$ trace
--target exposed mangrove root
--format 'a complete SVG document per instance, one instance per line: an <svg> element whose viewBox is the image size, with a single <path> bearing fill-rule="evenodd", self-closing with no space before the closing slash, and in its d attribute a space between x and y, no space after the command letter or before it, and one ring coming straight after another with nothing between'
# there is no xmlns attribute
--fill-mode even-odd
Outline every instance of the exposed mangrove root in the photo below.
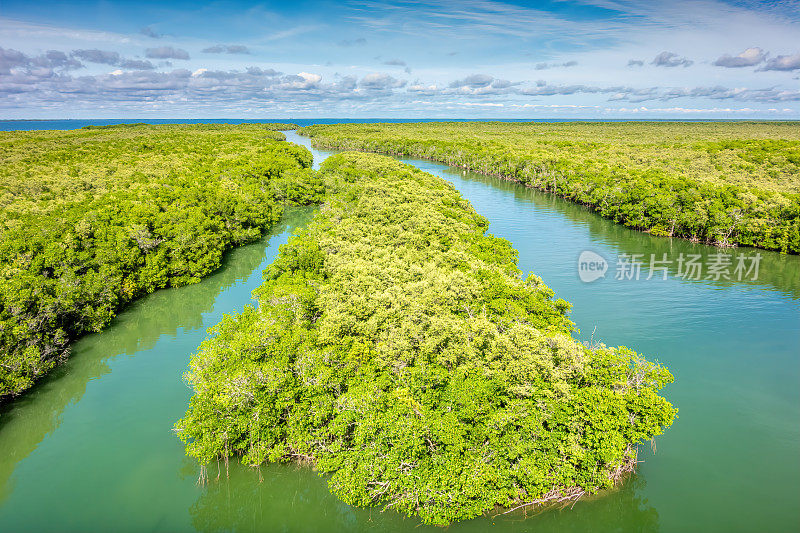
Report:
<svg viewBox="0 0 800 533"><path fill-rule="evenodd" d="M201 465L200 469L200 473L196 484L201 486L205 486L208 482L208 480L207 469L205 465Z"/></svg>
<svg viewBox="0 0 800 533"><path fill-rule="evenodd" d="M507 510L494 516L499 516L509 514L527 507L547 507L560 504L567 505L576 503L582 497L588 493L580 487L574 487L565 490L554 488L542 497L522 504Z"/></svg>
<svg viewBox="0 0 800 533"><path fill-rule="evenodd" d="M541 497L518 505L501 512L497 512L493 516L502 516L521 510L526 513L532 510L538 512L554 507L564 508L568 506L573 507L578 500L593 493L581 487L559 488L554 487L550 491ZM625 459L609 476L615 487L620 485L628 477L635 472L637 461L637 450L630 446ZM655 439L652 439L653 444Z"/></svg>

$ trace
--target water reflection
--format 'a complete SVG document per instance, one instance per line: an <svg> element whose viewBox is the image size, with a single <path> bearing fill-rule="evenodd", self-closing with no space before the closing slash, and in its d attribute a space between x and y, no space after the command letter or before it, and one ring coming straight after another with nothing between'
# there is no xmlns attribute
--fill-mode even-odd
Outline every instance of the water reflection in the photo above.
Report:
<svg viewBox="0 0 800 533"><path fill-rule="evenodd" d="M157 291L138 300L118 315L103 332L86 336L74 343L70 359L52 372L21 397L3 406L0 417L0 504L8 497L13 489L10 479L17 464L35 450L44 437L59 426L62 413L69 404L79 402L89 382L110 372L109 362L118 357L152 349L163 335L175 336L179 330L189 331L205 327L203 315L211 311L219 295L228 288L246 278L263 262L271 236L305 223L310 218L310 209L289 209L282 220L267 236L257 243L235 249L226 254L220 269L197 284L184 287Z"/></svg>
<svg viewBox="0 0 800 533"><path fill-rule="evenodd" d="M420 525L418 519L405 517L392 510L383 512L380 508L356 508L343 504L328 491L327 483L309 467L293 465L274 465L253 469L231 464L229 479L222 466L220 480L215 480L216 466L208 467L211 479L207 488L190 510L193 527L200 532L211 533L232 531L243 533L268 530L279 531L367 532L371 531L396 532L413 530L423 533L440 533L442 528ZM640 494L645 483L642 477L634 477L615 491L577 502L574 506L552 509L537 513L534 520L523 512L501 516L495 513L468 521L452 524L446 530L458 533L482 533L491 527L509 533L532 531L540 532L590 531L594 530L655 532L659 530L659 514Z"/></svg>

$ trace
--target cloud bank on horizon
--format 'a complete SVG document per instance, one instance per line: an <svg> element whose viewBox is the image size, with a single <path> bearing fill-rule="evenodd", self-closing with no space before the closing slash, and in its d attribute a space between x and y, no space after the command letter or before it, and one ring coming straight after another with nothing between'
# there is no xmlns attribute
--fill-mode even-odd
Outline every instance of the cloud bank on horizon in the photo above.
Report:
<svg viewBox="0 0 800 533"><path fill-rule="evenodd" d="M534 3L486 0L448 1L414 0L331 2L306 1L294 2L127 2L35 3L4 0L0 20L0 118L408 117L599 118L800 118L800 5L794 1L702 0L553 0Z"/></svg>

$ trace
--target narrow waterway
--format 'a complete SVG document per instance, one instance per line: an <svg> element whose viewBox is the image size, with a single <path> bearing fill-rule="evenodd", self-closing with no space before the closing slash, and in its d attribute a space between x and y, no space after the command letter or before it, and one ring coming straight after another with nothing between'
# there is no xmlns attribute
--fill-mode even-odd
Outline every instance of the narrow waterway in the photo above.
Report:
<svg viewBox="0 0 800 533"><path fill-rule="evenodd" d="M578 206L514 184L425 161L407 161L448 180L491 222L490 232L510 240L520 252L520 268L537 273L561 297L573 303L572 317L584 338L625 345L666 364L677 378L664 392L680 410L679 419L656 443L656 452L643 446L639 473L616 492L576 504L573 509L551 510L532 517L512 516L478 519L453 525L451 531L676 531L792 531L800 529L800 449L800 258L747 249L729 250L728 278L707 273L720 250L683 241L656 238L622 228ZM229 477L197 487L198 466L188 459L170 427L185 411L191 392L181 379L192 353L223 313L235 313L251 302L250 292L261 283L261 273L293 230L309 221L311 209L289 210L282 224L261 242L230 252L222 269L197 285L154 293L124 311L106 331L80 339L69 362L0 414L0 531L440 531L394 513L348 507L329 494L326 482L309 468L277 465L254 470L233 465ZM587 250L602 258L608 268L603 278L583 282L578 271L578 257ZM680 278L678 268L680 253L706 268L698 280ZM740 253L748 267L758 252L758 275L751 270L739 281L735 269ZM652 254L665 266L647 280ZM635 267L620 267L626 258L645 263L636 279ZM289 131L288 139L310 147L308 140ZM329 153L312 149L317 166Z"/></svg>

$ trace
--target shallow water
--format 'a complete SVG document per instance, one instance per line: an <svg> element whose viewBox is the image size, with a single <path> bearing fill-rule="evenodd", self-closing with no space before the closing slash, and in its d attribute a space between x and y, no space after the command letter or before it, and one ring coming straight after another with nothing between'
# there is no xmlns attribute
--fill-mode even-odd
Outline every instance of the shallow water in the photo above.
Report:
<svg viewBox="0 0 800 533"><path fill-rule="evenodd" d="M659 531L792 531L800 529L797 495L800 491L800 394L796 383L800 382L800 258L760 251L758 280L730 280L687 280L676 277L678 255L699 254L704 265L720 250L677 240L656 238L618 226L580 207L517 185L423 161L409 161L452 182L490 222L490 232L510 240L520 252L520 268L537 273L561 297L573 303L572 317L585 339L627 345L666 364L677 378L664 392L680 410L679 420L656 442L657 452L643 445L639 473L616 492L576 504L572 509L552 510L526 518L520 515L477 519L453 525L448 531ZM375 509L358 509L342 504L328 492L325 481L308 468L278 465L254 470L231 465L230 479L211 468L209 486L196 486L197 465L184 457L183 448L170 427L185 411L191 392L180 378L209 327L251 302L250 294L292 229L307 223L311 209L289 211L283 225L261 242L230 252L222 269L195 286L156 292L128 308L105 332L80 339L69 362L0 414L0 531L413 531L442 529L418 527L418 521ZM638 279L614 280L621 253L672 259L664 281L661 271L648 281L646 265ZM578 275L578 256L589 249L609 264L605 277L586 283ZM752 258L757 250L726 250L730 254ZM289 132L291 140L308 146L308 140ZM313 151L317 164L328 153Z"/></svg>

